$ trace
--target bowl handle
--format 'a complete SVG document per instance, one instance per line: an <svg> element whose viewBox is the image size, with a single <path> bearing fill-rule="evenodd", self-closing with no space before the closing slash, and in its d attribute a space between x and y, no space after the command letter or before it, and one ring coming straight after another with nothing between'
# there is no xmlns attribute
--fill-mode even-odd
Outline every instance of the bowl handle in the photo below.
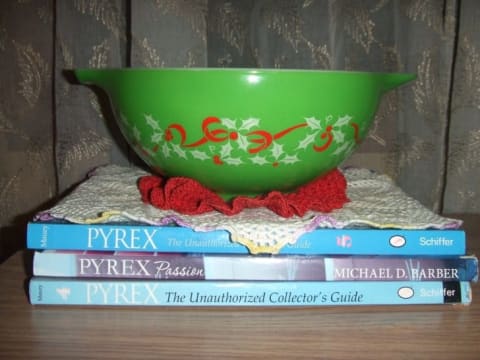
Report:
<svg viewBox="0 0 480 360"><path fill-rule="evenodd" d="M385 74L385 76L383 80L383 91L386 92L415 79L416 79L416 74L410 73L392 73L388 74Z"/></svg>
<svg viewBox="0 0 480 360"><path fill-rule="evenodd" d="M77 79L80 83L85 84L102 85L101 81L102 79L102 73L103 72L98 69L83 68L81 69L75 69L74 72Z"/></svg>

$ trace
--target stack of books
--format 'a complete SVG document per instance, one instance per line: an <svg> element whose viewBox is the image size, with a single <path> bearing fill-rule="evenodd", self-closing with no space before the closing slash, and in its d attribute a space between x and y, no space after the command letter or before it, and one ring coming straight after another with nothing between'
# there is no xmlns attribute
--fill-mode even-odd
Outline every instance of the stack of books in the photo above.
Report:
<svg viewBox="0 0 480 360"><path fill-rule="evenodd" d="M34 256L33 277L30 281L30 299L33 304L122 305L200 305L291 305L340 305L470 303L470 283L478 278L478 260L473 256L465 256L465 234L462 230L318 229L302 236L295 245L287 246L277 255L249 255L245 246L230 242L228 231L196 232L188 228L176 226L156 226L141 224L102 224L94 225L36 221L28 224L28 247L35 250Z"/></svg>
<svg viewBox="0 0 480 360"><path fill-rule="evenodd" d="M277 254L251 254L247 247L231 240L231 234L225 230L199 231L176 225L151 225L144 222L131 222L107 221L81 224L59 219L43 219L39 217L27 224L27 248L34 250L33 275L28 286L31 304L62 305L128 306L300 306L355 305L466 304L471 302L471 282L478 279L478 261L476 257L466 255L466 233L461 229L383 229L362 227L342 228L319 228L301 235L295 243L283 246Z"/></svg>

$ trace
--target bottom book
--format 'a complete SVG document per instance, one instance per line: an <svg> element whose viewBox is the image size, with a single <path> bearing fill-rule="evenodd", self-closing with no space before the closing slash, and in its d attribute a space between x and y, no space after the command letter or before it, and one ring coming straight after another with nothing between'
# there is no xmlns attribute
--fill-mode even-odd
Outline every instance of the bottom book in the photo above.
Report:
<svg viewBox="0 0 480 360"><path fill-rule="evenodd" d="M338 305L390 305L413 304L469 304L471 300L471 288L469 282L444 281L368 282L350 281L342 282L293 281L178 281L132 280L84 279L72 278L32 277L29 284L29 295L31 304L62 305L149 306L315 306Z"/></svg>

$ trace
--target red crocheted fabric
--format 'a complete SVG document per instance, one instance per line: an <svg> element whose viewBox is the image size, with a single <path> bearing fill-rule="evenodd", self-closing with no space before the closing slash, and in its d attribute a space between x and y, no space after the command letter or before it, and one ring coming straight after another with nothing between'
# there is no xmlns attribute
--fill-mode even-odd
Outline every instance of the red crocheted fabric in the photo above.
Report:
<svg viewBox="0 0 480 360"><path fill-rule="evenodd" d="M173 210L183 214L196 215L213 211L217 211L227 215L234 215L246 208L252 208L265 207L283 217L302 216L309 210L323 212L329 212L342 207L348 200L346 193L347 184L343 174L337 169L299 188L293 193L284 193L277 191L272 191L267 194L254 197L238 196L226 203L219 195L192 179L183 177L176 177L165 179L161 177L152 175L144 176L139 179L138 185L143 202L147 203L164 210Z"/></svg>

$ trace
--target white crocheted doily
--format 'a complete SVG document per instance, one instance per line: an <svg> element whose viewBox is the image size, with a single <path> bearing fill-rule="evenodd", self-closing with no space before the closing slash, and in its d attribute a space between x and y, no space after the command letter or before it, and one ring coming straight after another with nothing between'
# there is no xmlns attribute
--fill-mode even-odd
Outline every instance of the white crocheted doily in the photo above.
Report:
<svg viewBox="0 0 480 360"><path fill-rule="evenodd" d="M37 215L37 219L48 217L67 220L74 223L91 223L135 221L155 225L177 224L197 231L226 230L231 234L231 240L244 245L253 253L278 253L283 246L294 243L303 234L319 227L328 228L342 228L356 226L368 226L376 228L392 228L415 229L435 228L439 229L458 228L462 224L461 220L439 216L403 192L388 176L376 173L366 169L350 168L341 170L347 179L347 195L350 200L343 208L329 213L309 212L302 217L284 218L265 208L247 209L236 215L229 216L216 212L190 216L171 211L161 210L142 202L137 185L138 178L149 174L138 168L109 165L94 170L86 181L82 183L70 194L52 208Z"/></svg>

